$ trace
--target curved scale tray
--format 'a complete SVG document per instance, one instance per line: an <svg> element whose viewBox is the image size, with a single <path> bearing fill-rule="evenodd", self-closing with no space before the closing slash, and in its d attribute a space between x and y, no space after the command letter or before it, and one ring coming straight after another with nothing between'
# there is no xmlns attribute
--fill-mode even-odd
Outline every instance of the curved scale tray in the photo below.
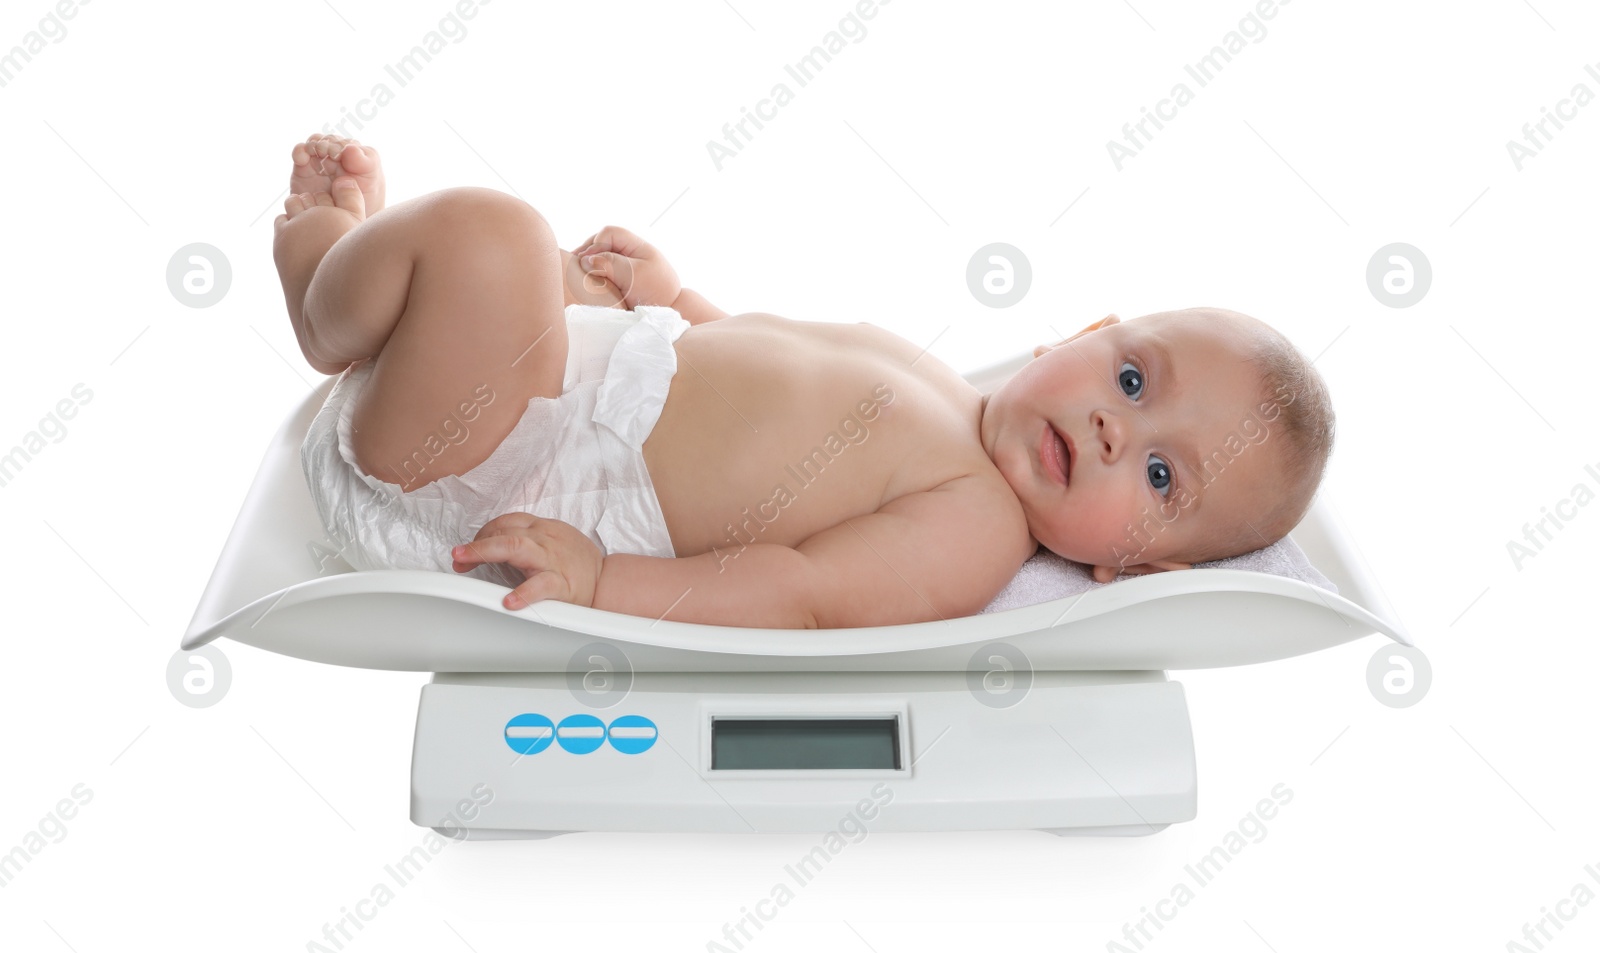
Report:
<svg viewBox="0 0 1600 953"><path fill-rule="evenodd" d="M1143 670L1208 668L1270 661L1326 648L1374 633L1411 644L1394 613L1344 532L1325 492L1292 535L1314 565L1340 587L1337 595L1293 578L1214 567L1130 577L1067 599L947 621L832 630L778 630L660 621L550 601L514 613L500 606L504 588L470 577L411 570L356 572L331 553L299 468L299 445L333 381L330 377L303 400L272 440L182 642L187 650L223 637L286 655L334 664L380 669L439 672L583 671L574 655L599 640L621 648L634 671L973 671L990 669L988 644L1001 641L1023 652L1033 670ZM1026 355L967 375L976 385L989 390L1026 361Z"/></svg>

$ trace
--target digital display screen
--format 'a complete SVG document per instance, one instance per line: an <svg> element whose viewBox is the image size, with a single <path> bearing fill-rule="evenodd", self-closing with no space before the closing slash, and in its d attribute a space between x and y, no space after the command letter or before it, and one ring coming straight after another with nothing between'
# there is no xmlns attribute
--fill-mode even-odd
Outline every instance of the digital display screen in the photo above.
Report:
<svg viewBox="0 0 1600 953"><path fill-rule="evenodd" d="M898 716L878 718L792 718L744 719L714 718L712 722L712 770L899 769Z"/></svg>

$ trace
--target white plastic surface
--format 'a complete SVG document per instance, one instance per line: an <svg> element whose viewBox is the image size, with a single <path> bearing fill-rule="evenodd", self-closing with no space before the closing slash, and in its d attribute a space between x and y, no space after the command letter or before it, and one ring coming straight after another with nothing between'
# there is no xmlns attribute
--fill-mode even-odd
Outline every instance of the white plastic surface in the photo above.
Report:
<svg viewBox="0 0 1600 953"><path fill-rule="evenodd" d="M320 662L377 669L443 672L565 671L576 650L600 639L622 647L635 671L965 671L983 645L1002 640L1024 652L1035 670L1193 669L1270 661L1331 647L1375 632L1410 644L1392 610L1346 535L1325 492L1292 536L1313 563L1340 587L1339 595L1284 577L1236 570L1197 569L1128 578L1069 599L943 622L831 630L783 630L702 625L655 620L549 601L513 613L499 605L505 589L477 579L417 570L355 572L336 554L314 512L299 464L299 445L334 378L329 378L302 401L272 440L182 642L187 649L224 637L279 653ZM1025 362L1027 355L966 375L979 389L991 390Z"/></svg>
<svg viewBox="0 0 1600 953"><path fill-rule="evenodd" d="M469 837L512 837L554 831L822 832L836 829L848 813L875 832L1034 829L1145 834L1196 816L1197 790L1194 750L1183 688L1152 673L1113 675L1053 673L1032 683L1024 703L1002 708L976 704L961 676L876 674L868 682L833 673L791 678L752 672L744 675L655 677L639 680L616 711L589 709L559 676L467 677L423 687L412 764L411 820L418 825L464 828ZM802 712L802 717L848 717L847 712L896 713L904 736L899 769L715 770L709 764L710 719L724 713ZM648 719L659 735L643 753L625 753L607 742L580 754L554 742L535 753L517 754L505 738L509 717L534 712L559 725L570 715L596 715L603 722L624 714Z"/></svg>

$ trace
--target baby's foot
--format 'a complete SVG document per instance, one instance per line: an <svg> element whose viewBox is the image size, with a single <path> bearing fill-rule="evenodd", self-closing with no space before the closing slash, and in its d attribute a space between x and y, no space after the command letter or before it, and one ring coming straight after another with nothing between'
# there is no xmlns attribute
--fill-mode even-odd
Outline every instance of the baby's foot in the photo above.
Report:
<svg viewBox="0 0 1600 953"><path fill-rule="evenodd" d="M361 209L350 209L363 218L373 215L385 207L385 182L380 159L376 149L342 137L313 134L303 142L296 144L292 151L293 166L289 188L291 200L297 195L315 196L324 192L335 199L321 204L337 204L344 208L346 203L338 199L334 181L344 175L353 180L360 192Z"/></svg>
<svg viewBox="0 0 1600 953"><path fill-rule="evenodd" d="M279 216L275 223L279 228L303 214L306 210L319 206L337 207L352 216L351 227L358 224L367 217L363 209L363 198L359 187L347 176L339 176L331 192L325 192L290 194L285 201L285 215Z"/></svg>

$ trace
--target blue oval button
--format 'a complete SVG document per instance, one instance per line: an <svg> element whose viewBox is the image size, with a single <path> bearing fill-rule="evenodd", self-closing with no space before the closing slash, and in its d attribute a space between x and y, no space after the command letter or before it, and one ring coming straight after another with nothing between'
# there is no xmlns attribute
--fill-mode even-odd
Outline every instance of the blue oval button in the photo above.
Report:
<svg viewBox="0 0 1600 953"><path fill-rule="evenodd" d="M539 714L521 714L509 720L504 730L504 736L508 745L520 754L535 754L549 747L555 736L555 730L551 719Z"/></svg>
<svg viewBox="0 0 1600 953"><path fill-rule="evenodd" d="M615 749L624 754L637 754L648 750L655 742L658 736L658 729L650 719L636 715L624 715L612 721L607 731L608 738Z"/></svg>
<svg viewBox="0 0 1600 953"><path fill-rule="evenodd" d="M586 714L574 714L563 719L555 728L556 738L563 749L574 754L587 754L596 750L605 742L606 732L604 723L594 715Z"/></svg>

